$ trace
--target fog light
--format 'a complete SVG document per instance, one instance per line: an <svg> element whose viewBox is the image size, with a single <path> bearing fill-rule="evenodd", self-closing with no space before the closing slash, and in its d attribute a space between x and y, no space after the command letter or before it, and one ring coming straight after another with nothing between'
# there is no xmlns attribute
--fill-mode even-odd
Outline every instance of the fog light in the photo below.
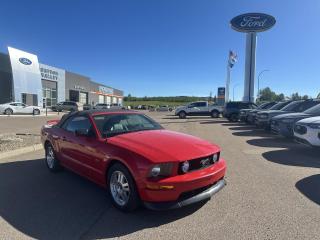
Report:
<svg viewBox="0 0 320 240"><path fill-rule="evenodd" d="M213 163L217 162L219 157L217 153L215 154L214 154L212 158L213 162Z"/></svg>
<svg viewBox="0 0 320 240"><path fill-rule="evenodd" d="M153 167L151 171L152 172L150 172L152 177L156 177L160 174L161 170L160 166L158 165L157 165Z"/></svg>
<svg viewBox="0 0 320 240"><path fill-rule="evenodd" d="M188 161L184 161L186 162L183 162L181 169L183 173L184 173L188 172L190 165Z"/></svg>

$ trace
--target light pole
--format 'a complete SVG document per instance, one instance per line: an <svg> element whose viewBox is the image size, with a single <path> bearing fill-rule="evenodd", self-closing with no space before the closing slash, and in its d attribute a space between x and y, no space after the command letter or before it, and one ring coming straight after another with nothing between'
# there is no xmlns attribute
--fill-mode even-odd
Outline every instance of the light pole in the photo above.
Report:
<svg viewBox="0 0 320 240"><path fill-rule="evenodd" d="M234 91L237 86L239 86L240 83L238 83L234 85L233 88L233 102L234 100Z"/></svg>
<svg viewBox="0 0 320 240"><path fill-rule="evenodd" d="M260 97L260 77L264 72L271 71L267 69L266 69L264 70L263 70L259 73L258 78L258 100Z"/></svg>

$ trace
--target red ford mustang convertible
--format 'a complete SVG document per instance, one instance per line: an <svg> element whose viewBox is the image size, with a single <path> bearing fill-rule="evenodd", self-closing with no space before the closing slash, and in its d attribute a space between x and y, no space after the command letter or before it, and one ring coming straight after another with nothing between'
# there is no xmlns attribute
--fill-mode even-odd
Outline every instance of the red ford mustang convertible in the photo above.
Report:
<svg viewBox="0 0 320 240"><path fill-rule="evenodd" d="M71 113L63 116L61 120L56 122L51 121L50 125L44 126L41 131L41 136L45 151L45 161L50 171L56 172L63 167L71 170L106 188L110 194L113 204L118 208L125 211L135 210L142 202L147 208L157 210L179 208L197 202L210 199L213 195L225 186L224 178L226 169L225 161L220 156L220 151L219 147L208 142L195 137L180 133L166 130L146 115L132 111L116 110L106 110L96 111L92 110Z"/></svg>

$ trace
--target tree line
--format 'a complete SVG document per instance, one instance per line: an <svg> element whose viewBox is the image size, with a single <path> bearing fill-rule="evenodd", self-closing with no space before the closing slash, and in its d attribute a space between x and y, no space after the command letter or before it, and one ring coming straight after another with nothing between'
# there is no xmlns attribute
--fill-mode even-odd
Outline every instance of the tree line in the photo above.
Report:
<svg viewBox="0 0 320 240"><path fill-rule="evenodd" d="M130 95L132 94L127 94L129 95L124 97L124 101L128 102L143 101L153 101L172 102L189 102L200 101L204 101L208 100L209 97L205 97L187 96L177 96L159 97L161 96L155 97L146 97L148 96L142 97L134 97Z"/></svg>
<svg viewBox="0 0 320 240"><path fill-rule="evenodd" d="M124 97L124 101L128 102L143 101L152 101L173 102L184 102L205 101L211 101L215 102L216 100L216 96L212 96L210 92L210 96L203 97L191 96L171 96L165 97L161 96L155 97L135 97L130 94ZM272 88L267 87L265 88L260 90L259 94L256 101L258 102L275 101L281 101L290 99L293 100L303 100L311 98L310 96L306 95L301 95L300 96L298 92L292 94L288 96L286 96L282 93L278 94L275 92L270 89ZM320 92L317 97L318 98L320 98Z"/></svg>
<svg viewBox="0 0 320 240"><path fill-rule="evenodd" d="M273 91L268 87L264 88L265 89L260 90L259 94L257 98L257 102L274 101L281 101L290 99L293 100L305 100L311 98L313 98L307 95L299 95L299 92L293 93L289 96L286 96L282 93L278 94ZM320 92L319 95L316 97L320 98Z"/></svg>

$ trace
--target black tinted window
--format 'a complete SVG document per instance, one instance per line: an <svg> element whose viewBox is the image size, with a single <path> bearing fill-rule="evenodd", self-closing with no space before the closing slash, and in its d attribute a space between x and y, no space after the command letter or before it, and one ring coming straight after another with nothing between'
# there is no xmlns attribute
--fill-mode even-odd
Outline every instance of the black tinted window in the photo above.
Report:
<svg viewBox="0 0 320 240"><path fill-rule="evenodd" d="M83 116L76 116L78 117L74 117L65 122L62 127L63 128L66 130L74 133L77 130L81 129L85 129L92 133L93 132L92 125L90 121L87 117Z"/></svg>
<svg viewBox="0 0 320 240"><path fill-rule="evenodd" d="M234 102L231 102L227 103L226 107L229 108L237 108L239 105L239 103Z"/></svg>
<svg viewBox="0 0 320 240"><path fill-rule="evenodd" d="M194 106L199 107L205 107L206 106L206 102L198 102L194 104L196 105Z"/></svg>
<svg viewBox="0 0 320 240"><path fill-rule="evenodd" d="M297 110L298 112L302 112L320 103L318 102L320 101L305 101L307 102L302 102L304 103L300 105Z"/></svg>

